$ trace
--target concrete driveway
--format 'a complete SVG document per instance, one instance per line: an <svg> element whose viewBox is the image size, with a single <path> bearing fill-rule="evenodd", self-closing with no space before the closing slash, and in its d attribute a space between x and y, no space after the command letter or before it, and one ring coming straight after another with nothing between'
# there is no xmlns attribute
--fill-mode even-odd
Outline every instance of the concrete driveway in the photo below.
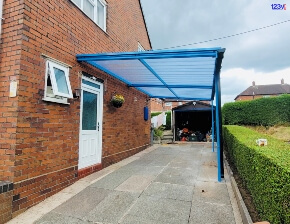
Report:
<svg viewBox="0 0 290 224"><path fill-rule="evenodd" d="M241 219L231 187L227 181L217 182L217 176L216 153L213 154L210 143L187 143L183 144L154 146L142 152L80 180L71 186L30 209L8 223L29 223L44 224L73 223L134 224L217 224L230 224L241 223ZM225 169L225 178L228 175Z"/></svg>

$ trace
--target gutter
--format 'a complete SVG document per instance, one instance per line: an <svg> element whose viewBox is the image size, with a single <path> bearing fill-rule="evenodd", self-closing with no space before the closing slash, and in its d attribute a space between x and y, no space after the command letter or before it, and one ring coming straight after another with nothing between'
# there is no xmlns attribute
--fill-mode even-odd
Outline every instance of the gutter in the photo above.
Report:
<svg viewBox="0 0 290 224"><path fill-rule="evenodd" d="M151 49L149 50L152 50L152 46L150 37L147 26L144 14L142 5L141 0L139 0L139 3L143 19L145 26L146 31L148 38L150 46Z"/></svg>

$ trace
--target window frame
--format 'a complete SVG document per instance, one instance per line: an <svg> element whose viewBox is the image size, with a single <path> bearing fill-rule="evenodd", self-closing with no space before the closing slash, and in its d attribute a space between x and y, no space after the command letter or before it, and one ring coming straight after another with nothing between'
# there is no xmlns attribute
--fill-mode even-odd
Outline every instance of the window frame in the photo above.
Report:
<svg viewBox="0 0 290 224"><path fill-rule="evenodd" d="M104 0L88 0L93 6L94 7L93 11L94 11L93 19L87 14L85 13L84 8L84 0L81 0L81 6L78 5L75 1L76 0L71 0L72 3L76 6L89 18L96 24L105 32L106 32L107 14L107 2ZM102 29L102 25L98 24L98 1L104 8L104 16L103 20L104 22L103 27Z"/></svg>
<svg viewBox="0 0 290 224"><path fill-rule="evenodd" d="M70 82L69 77L69 68L51 61L48 61L48 68L50 71L50 78L53 90L54 95L59 96L61 96L67 98L73 98ZM68 94L64 93L59 91L56 78L56 75L53 68L56 68L63 71L65 76L66 83L68 90Z"/></svg>
<svg viewBox="0 0 290 224"><path fill-rule="evenodd" d="M67 101L68 98L73 98L72 90L69 78L69 66L65 65L64 63L58 62L55 60L49 58L46 60L45 81L44 97L43 100L46 101L54 102L58 103L69 104ZM59 91L58 88L54 70L53 68L56 68L61 70L64 71L65 79L68 90L68 94ZM48 78L50 78L52 93L48 92L48 82Z"/></svg>
<svg viewBox="0 0 290 224"><path fill-rule="evenodd" d="M139 43L141 42L138 42L137 51L140 52L145 51L144 47Z"/></svg>

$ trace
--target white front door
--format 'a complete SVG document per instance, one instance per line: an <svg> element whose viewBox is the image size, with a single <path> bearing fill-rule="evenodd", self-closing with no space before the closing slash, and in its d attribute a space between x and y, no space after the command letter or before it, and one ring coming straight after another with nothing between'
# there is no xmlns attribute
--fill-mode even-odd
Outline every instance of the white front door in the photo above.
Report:
<svg viewBox="0 0 290 224"><path fill-rule="evenodd" d="M80 120L80 131L79 154L79 158L78 169L80 169L101 163L102 149L102 119L103 97L103 84L86 77L83 77L82 81L81 90L81 97Z"/></svg>

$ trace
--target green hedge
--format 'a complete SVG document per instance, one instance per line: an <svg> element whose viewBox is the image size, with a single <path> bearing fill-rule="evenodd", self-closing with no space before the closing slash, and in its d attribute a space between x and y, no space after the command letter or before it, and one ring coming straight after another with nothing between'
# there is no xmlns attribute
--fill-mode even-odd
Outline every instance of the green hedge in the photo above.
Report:
<svg viewBox="0 0 290 224"><path fill-rule="evenodd" d="M235 165L240 176L244 182L251 194L255 205L262 219L268 221L272 224L283 224L290 223L290 147L289 143L282 142L269 136L261 134L245 127L228 125L223 127L224 141L225 150L228 152L229 158ZM257 146L256 141L259 138L266 138L268 141L268 146L261 147Z"/></svg>
<svg viewBox="0 0 290 224"><path fill-rule="evenodd" d="M263 98L258 99L250 101L241 101L229 103L224 104L222 110L223 120L223 124L228 125L228 124L233 125L255 125L272 126L278 124L284 124L290 122L290 95L282 95L277 97Z"/></svg>
<svg viewBox="0 0 290 224"><path fill-rule="evenodd" d="M151 114L151 118L153 118L153 117L157 116L163 112L152 112Z"/></svg>

